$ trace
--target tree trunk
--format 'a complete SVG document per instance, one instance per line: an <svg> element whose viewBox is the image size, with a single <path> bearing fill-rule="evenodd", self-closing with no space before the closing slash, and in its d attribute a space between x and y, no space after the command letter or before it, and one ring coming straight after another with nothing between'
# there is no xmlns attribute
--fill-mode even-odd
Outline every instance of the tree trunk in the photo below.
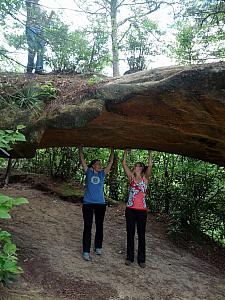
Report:
<svg viewBox="0 0 225 300"><path fill-rule="evenodd" d="M111 36L112 46L112 50L113 62L112 60L113 68L113 76L119 76L119 59L118 40L118 33L117 14L117 0L111 0L111 10L110 14L111 22Z"/></svg>
<svg viewBox="0 0 225 300"><path fill-rule="evenodd" d="M116 153L114 159L114 160L109 176L109 195L112 199L117 201L118 199L118 163L119 159Z"/></svg>
<svg viewBox="0 0 225 300"><path fill-rule="evenodd" d="M166 154L166 157L164 161L164 174L165 190L165 213L167 214L169 213L170 205L170 192L168 191L169 185L169 180L168 163L168 158Z"/></svg>
<svg viewBox="0 0 225 300"><path fill-rule="evenodd" d="M11 170L12 162L12 158L9 158L8 161L6 172L4 180L4 185L8 185L9 181L9 178Z"/></svg>

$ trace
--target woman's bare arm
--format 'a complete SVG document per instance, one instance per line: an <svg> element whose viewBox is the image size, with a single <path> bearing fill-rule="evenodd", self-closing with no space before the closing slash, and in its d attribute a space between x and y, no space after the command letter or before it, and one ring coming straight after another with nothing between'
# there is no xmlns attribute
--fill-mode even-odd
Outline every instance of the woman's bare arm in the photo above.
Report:
<svg viewBox="0 0 225 300"><path fill-rule="evenodd" d="M107 166L104 170L105 174L108 174L110 172L114 159L114 149L111 148L111 151L108 164Z"/></svg>
<svg viewBox="0 0 225 300"><path fill-rule="evenodd" d="M150 149L148 152L149 157L148 160L148 164L147 168L145 172L145 176L148 180L150 176L151 176L152 170L152 163L153 165L152 160L152 152Z"/></svg>
<svg viewBox="0 0 225 300"><path fill-rule="evenodd" d="M82 147L79 147L79 156L82 167L85 173L86 173L86 172L88 168L88 167L84 158L83 149Z"/></svg>
<svg viewBox="0 0 225 300"><path fill-rule="evenodd" d="M123 158L122 163L123 168L129 180L131 181L131 180L133 176L133 175L126 163L127 154L127 150L124 150L124 154Z"/></svg>

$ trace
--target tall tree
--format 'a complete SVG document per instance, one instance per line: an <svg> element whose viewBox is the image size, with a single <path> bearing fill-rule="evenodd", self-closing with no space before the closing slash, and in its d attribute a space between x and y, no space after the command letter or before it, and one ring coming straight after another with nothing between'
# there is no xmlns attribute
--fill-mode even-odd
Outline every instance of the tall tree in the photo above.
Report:
<svg viewBox="0 0 225 300"><path fill-rule="evenodd" d="M122 40L126 35L130 28L130 22L139 17L140 18L148 15L158 10L163 5L172 3L172 0L164 1L160 1L146 0L138 2L134 0L99 0L95 1L77 0L76 2L79 7L86 13L92 15L100 15L108 21L108 25L110 29L111 40L112 58L113 76L119 76L119 56L120 44ZM123 29L120 28L123 27Z"/></svg>
<svg viewBox="0 0 225 300"><path fill-rule="evenodd" d="M175 42L168 44L169 56L170 56L176 59L177 62L183 65L190 65L196 63L203 62L206 58L204 51L205 47L203 43L202 37L201 33L202 33L201 29L198 26L189 24L184 21L178 21L173 27L175 31Z"/></svg>

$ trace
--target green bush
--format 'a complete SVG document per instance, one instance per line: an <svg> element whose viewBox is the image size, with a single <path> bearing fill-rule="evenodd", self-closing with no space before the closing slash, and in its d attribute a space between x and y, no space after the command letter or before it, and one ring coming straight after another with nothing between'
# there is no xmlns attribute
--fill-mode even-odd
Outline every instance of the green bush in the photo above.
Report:
<svg viewBox="0 0 225 300"><path fill-rule="evenodd" d="M10 156L9 155L7 151L11 150L11 146L16 142L26 141L25 140L25 138L23 134L18 131L24 128L24 126L22 125L18 125L16 130L0 130L0 151L2 151L6 156Z"/></svg>
<svg viewBox="0 0 225 300"><path fill-rule="evenodd" d="M17 249L15 244L11 241L11 234L6 231L0 230L0 281L3 285L7 286L16 279L19 274L22 273L22 269L17 265L17 260L18 260L16 252ZM18 125L16 131L10 130L0 130L0 149L5 155L9 156L8 152L11 148L12 145L18 141L25 141L25 138L23 134L18 131L24 128L24 125ZM27 204L28 200L24 198L17 198L15 199L11 197L4 195L0 194L0 219L11 219L10 211L13 207L18 205Z"/></svg>
<svg viewBox="0 0 225 300"><path fill-rule="evenodd" d="M11 241L11 234L6 231L0 230L0 281L3 285L7 286L14 281L21 272L22 274L22 270L17 264L17 260L18 260L16 252L17 249L15 244ZM0 219L10 219L11 217L10 213L10 209L18 205L27 204L28 200L24 198L16 198L16 199L0 194Z"/></svg>
<svg viewBox="0 0 225 300"><path fill-rule="evenodd" d="M19 108L24 109L29 109L34 111L37 113L43 109L45 103L52 100L56 98L57 94L57 90L50 81L45 84L29 83L29 84L21 87L19 86L8 84L4 84L1 88L2 91L1 96L1 100L0 109L10 107L11 109L15 109Z"/></svg>

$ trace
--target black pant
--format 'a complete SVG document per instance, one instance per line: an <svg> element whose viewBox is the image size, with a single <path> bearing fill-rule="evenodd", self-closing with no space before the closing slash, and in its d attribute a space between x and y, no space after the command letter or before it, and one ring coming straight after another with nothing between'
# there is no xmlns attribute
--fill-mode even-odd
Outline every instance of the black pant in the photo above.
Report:
<svg viewBox="0 0 225 300"><path fill-rule="evenodd" d="M134 260L134 243L135 229L137 223L138 244L138 258L137 256L138 263L145 263L145 232L147 217L147 211L142 210L138 210L127 208L126 209L125 213L126 219L127 241L127 259L131 261L132 263Z"/></svg>
<svg viewBox="0 0 225 300"><path fill-rule="evenodd" d="M87 252L90 253L91 241L91 235L93 219L93 215L95 214L96 233L95 234L95 249L98 248L102 248L103 236L103 225L106 208L106 204L83 204L83 209L82 207L84 224L83 235L83 252Z"/></svg>

